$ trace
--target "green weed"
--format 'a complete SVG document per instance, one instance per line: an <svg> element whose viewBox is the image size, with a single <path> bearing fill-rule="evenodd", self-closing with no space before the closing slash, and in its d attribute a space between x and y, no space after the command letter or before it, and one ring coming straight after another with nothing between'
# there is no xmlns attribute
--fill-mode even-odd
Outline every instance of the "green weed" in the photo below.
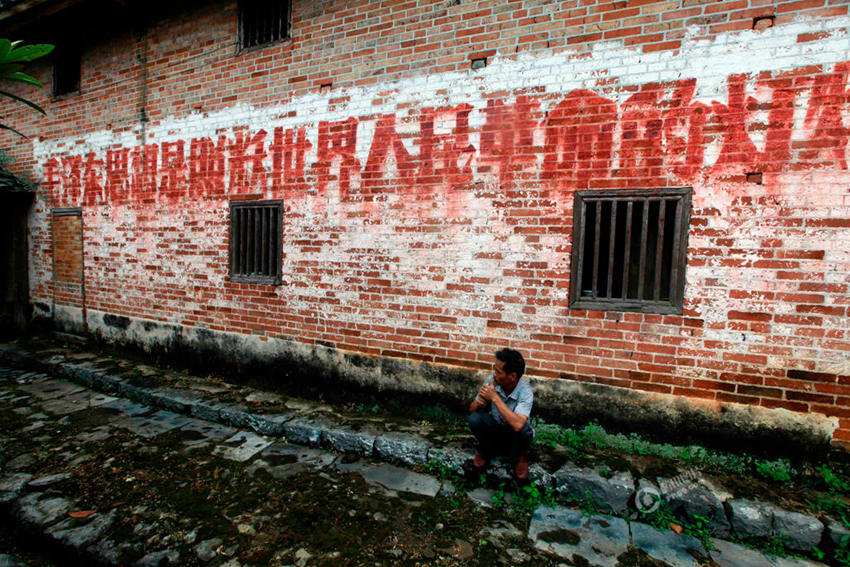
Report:
<svg viewBox="0 0 850 567"><path fill-rule="evenodd" d="M541 505L553 506L555 502L554 492L552 490L542 491L537 485L532 483L516 490L513 495L511 505L516 510L522 513L529 514L533 513L536 508Z"/></svg>
<svg viewBox="0 0 850 567"><path fill-rule="evenodd" d="M650 524L657 529L662 530L670 529L670 522L676 522L676 519L669 507L665 502L661 502L659 506L651 513L639 512L639 517L641 522Z"/></svg>
<svg viewBox="0 0 850 567"><path fill-rule="evenodd" d="M695 523L682 523L684 530L684 532L700 540L705 549L709 551L713 549L712 535L713 535L708 525L709 521L706 517L694 513Z"/></svg>
<svg viewBox="0 0 850 567"><path fill-rule="evenodd" d="M821 478L828 491L832 493L845 493L850 492L850 484L836 475L830 468L823 464L822 466L816 467L816 471L821 474Z"/></svg>
<svg viewBox="0 0 850 567"><path fill-rule="evenodd" d="M785 544L787 538L783 533L778 533L775 537L768 541L762 548L765 554L771 557L786 557L788 554Z"/></svg>
<svg viewBox="0 0 850 567"><path fill-rule="evenodd" d="M761 460L756 460L754 464L757 473L764 478L776 482L787 482L791 480L792 467L789 461L785 459L778 459L773 461Z"/></svg>

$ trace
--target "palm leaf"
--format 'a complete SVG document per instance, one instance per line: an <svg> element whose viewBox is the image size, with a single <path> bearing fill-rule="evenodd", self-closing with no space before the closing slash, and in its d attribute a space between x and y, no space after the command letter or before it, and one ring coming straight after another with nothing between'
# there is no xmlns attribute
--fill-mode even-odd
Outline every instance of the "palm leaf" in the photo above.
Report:
<svg viewBox="0 0 850 567"><path fill-rule="evenodd" d="M7 79L25 83L33 85L39 88L43 88L42 83L33 77L22 72L14 72L7 76Z"/></svg>
<svg viewBox="0 0 850 567"><path fill-rule="evenodd" d="M6 91L0 90L0 95L6 96L13 99L23 103L43 114L47 114L40 106L35 103L14 94L10 93Z"/></svg>
<svg viewBox="0 0 850 567"><path fill-rule="evenodd" d="M0 61L4 60L14 45L8 39L0 38Z"/></svg>
<svg viewBox="0 0 850 567"><path fill-rule="evenodd" d="M24 62L28 62L48 54L54 49L54 46L49 44L35 44L37 45L25 46L12 49L7 55L4 62L15 62L19 61Z"/></svg>
<svg viewBox="0 0 850 567"><path fill-rule="evenodd" d="M4 124L0 123L0 129L3 129L8 130L24 138L27 138L27 136L15 129Z"/></svg>
<svg viewBox="0 0 850 567"><path fill-rule="evenodd" d="M25 68L22 63L0 63L0 79L6 78L7 76L20 71Z"/></svg>

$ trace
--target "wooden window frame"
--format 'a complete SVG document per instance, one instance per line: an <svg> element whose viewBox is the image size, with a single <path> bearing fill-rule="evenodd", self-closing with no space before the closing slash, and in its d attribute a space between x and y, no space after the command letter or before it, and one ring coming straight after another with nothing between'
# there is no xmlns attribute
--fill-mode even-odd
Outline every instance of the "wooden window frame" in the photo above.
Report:
<svg viewBox="0 0 850 567"><path fill-rule="evenodd" d="M292 0L238 0L238 45L239 51L265 46L280 41L289 39L291 35L291 24ZM259 22L263 22L263 29L259 30Z"/></svg>
<svg viewBox="0 0 850 567"><path fill-rule="evenodd" d="M270 285L281 284L283 203L281 199L270 201L235 201L230 203L229 260L229 276L231 282ZM253 211L270 211L267 215Z"/></svg>
<svg viewBox="0 0 850 567"><path fill-rule="evenodd" d="M571 263L570 308L577 309L673 314L681 314L683 310L688 231L691 207L692 189L688 187L675 188L597 191L576 191L574 203L573 236ZM666 228L668 202L676 202L671 231L655 229L654 243L648 236L652 202L658 202L655 215L658 225ZM592 208L595 215L592 232L588 227L589 203L595 203ZM632 212L640 215L638 235L633 232ZM605 205L601 203L608 203L609 219L603 221L602 216ZM585 258L587 246L592 246L591 258ZM585 285L589 268L591 281L589 288ZM602 249L602 239L607 240L608 251ZM630 256L633 247L639 255L637 259ZM603 236L606 221L608 232L607 238ZM652 280L648 281L647 274L651 269ZM661 248L661 262L656 253ZM625 222L619 222L620 217L625 215ZM614 274L620 272L619 282ZM604 275L604 281L600 281L599 275ZM666 270L667 278L661 277ZM635 280L637 290L634 294Z"/></svg>

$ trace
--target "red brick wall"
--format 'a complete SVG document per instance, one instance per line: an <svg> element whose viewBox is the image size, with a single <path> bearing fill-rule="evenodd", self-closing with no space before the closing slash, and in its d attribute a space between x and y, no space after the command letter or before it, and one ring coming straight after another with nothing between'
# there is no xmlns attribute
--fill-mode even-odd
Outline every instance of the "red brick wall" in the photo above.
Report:
<svg viewBox="0 0 850 567"><path fill-rule="evenodd" d="M478 368L488 366L492 350L506 343L527 353L532 375L836 417L836 442L850 441L850 405L848 129L850 125L848 3L811 0L792 2L423 2L345 2L294 2L292 40L237 53L235 4L222 3L161 19L139 40L121 25L84 53L81 94L52 101L37 97L50 111L44 121L20 108L2 114L16 126L38 136L32 144L14 140L16 156L39 173L45 184L33 218L32 300L51 297L50 242L43 227L51 206L82 206L86 228L86 291L89 310L285 341L322 344L346 351ZM693 186L684 313L676 316L569 309L573 194L578 189L643 188ZM255 286L228 282L228 200L284 199L283 286ZM488 67L471 71L471 60L485 57Z"/></svg>

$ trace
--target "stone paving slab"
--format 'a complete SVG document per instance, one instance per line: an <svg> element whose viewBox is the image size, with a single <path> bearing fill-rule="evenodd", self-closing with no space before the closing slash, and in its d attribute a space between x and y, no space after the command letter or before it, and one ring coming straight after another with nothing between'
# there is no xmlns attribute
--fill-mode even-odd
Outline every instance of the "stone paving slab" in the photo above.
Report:
<svg viewBox="0 0 850 567"><path fill-rule="evenodd" d="M96 542L101 536L113 523L118 512L114 509L106 513L97 513L85 522L71 518L62 521L52 526L46 530L47 535L58 543L72 548L79 549Z"/></svg>
<svg viewBox="0 0 850 567"><path fill-rule="evenodd" d="M282 460L288 462L298 462L311 464L317 468L323 468L333 463L337 459L337 454L319 449L314 449L283 442L274 442L261 452L260 457L269 461L273 464L278 460Z"/></svg>
<svg viewBox="0 0 850 567"><path fill-rule="evenodd" d="M629 543L629 527L627 522L620 518L596 515L587 517L579 510L573 510L559 506L553 507L539 507L535 512L529 525L528 536L534 543L536 548L555 554L577 564L583 559L593 566L614 567L617 563L617 557L627 551Z"/></svg>
<svg viewBox="0 0 850 567"><path fill-rule="evenodd" d="M785 558L771 558L772 564L771 562L770 567L825 567L822 563L804 559L787 557Z"/></svg>
<svg viewBox="0 0 850 567"><path fill-rule="evenodd" d="M700 567L705 563L697 559L697 557L709 558L708 553L698 539L686 534L677 534L671 531L660 531L649 525L633 522L631 526L632 540L634 546L645 552L651 557L677 567Z"/></svg>
<svg viewBox="0 0 850 567"><path fill-rule="evenodd" d="M223 444L216 447L212 453L227 459L239 462L244 462L248 460L271 444L271 442L251 432L242 431L223 442Z"/></svg>
<svg viewBox="0 0 850 567"><path fill-rule="evenodd" d="M18 390L28 393L42 400L48 400L84 391L86 388L82 386L62 380L46 379L47 380L25 384L18 385Z"/></svg>
<svg viewBox="0 0 850 567"><path fill-rule="evenodd" d="M47 381L51 380L48 376L42 373L36 372L26 372L15 377L15 381L19 384L36 384Z"/></svg>
<svg viewBox="0 0 850 567"><path fill-rule="evenodd" d="M406 469L386 464L382 464L362 469L360 473L366 481L397 492L407 492L432 497L436 496L439 491L441 485L440 481L431 476L410 471Z"/></svg>
<svg viewBox="0 0 850 567"><path fill-rule="evenodd" d="M56 522L65 516L71 510L73 503L66 498L54 496L45 496L41 493L30 493L18 499L19 517L25 523L41 527L46 527Z"/></svg>
<svg viewBox="0 0 850 567"><path fill-rule="evenodd" d="M123 399L116 399L116 400L104 403L101 407L114 409L131 416L138 416L146 414L152 411L150 407L136 403Z"/></svg>
<svg viewBox="0 0 850 567"><path fill-rule="evenodd" d="M100 406L118 399L115 397L85 389L85 390L46 401L42 405L44 410L55 415L68 415L82 410Z"/></svg>
<svg viewBox="0 0 850 567"><path fill-rule="evenodd" d="M474 502L485 507L490 508L494 506L493 498L496 493L496 490L480 487L469 491L466 496Z"/></svg>
<svg viewBox="0 0 850 567"><path fill-rule="evenodd" d="M183 426L187 423L189 418L184 417L176 413L164 410L160 410L147 417L139 416L132 416L116 420L114 426L125 428L142 437L148 438L152 438L172 430Z"/></svg>
<svg viewBox="0 0 850 567"><path fill-rule="evenodd" d="M332 464L337 458L336 454L318 449L313 449L280 442L274 442L259 453L259 457L247 468L248 474L253 475L258 470L264 470L276 479L281 480L303 472L322 469Z"/></svg>
<svg viewBox="0 0 850 567"><path fill-rule="evenodd" d="M75 437L81 441L88 442L100 441L111 437L114 430L110 425L103 425L79 433L79 434Z"/></svg>
<svg viewBox="0 0 850 567"><path fill-rule="evenodd" d="M188 447L194 448L200 446L209 444L213 442L220 442L230 438L237 433L237 429L212 422L191 418L187 418L187 423L179 428L188 435L183 442Z"/></svg>
<svg viewBox="0 0 850 567"><path fill-rule="evenodd" d="M33 477L33 474L23 473L11 473L0 478L0 492L6 492L17 493L21 491Z"/></svg>
<svg viewBox="0 0 850 567"><path fill-rule="evenodd" d="M710 552L711 559L716 563L718 567L773 567L777 565L776 561L755 550L730 542L712 537L713 548ZM785 567L791 567L795 563L787 563ZM804 564L800 563L798 565L802 566Z"/></svg>

